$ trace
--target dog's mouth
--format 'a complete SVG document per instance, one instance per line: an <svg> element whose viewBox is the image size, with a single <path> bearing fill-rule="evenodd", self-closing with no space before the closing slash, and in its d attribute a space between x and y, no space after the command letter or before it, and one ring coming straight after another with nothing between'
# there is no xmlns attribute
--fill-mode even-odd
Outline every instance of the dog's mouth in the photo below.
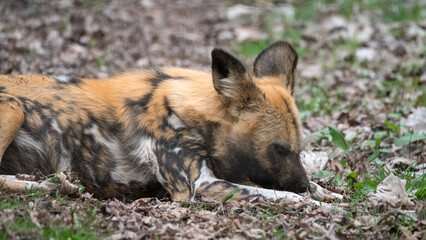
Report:
<svg viewBox="0 0 426 240"><path fill-rule="evenodd" d="M309 186L305 186L307 185L303 183L296 183L294 184L281 186L275 185L277 184L272 184L264 188L267 188L279 191L284 191L293 192L297 194L306 194L309 189Z"/></svg>

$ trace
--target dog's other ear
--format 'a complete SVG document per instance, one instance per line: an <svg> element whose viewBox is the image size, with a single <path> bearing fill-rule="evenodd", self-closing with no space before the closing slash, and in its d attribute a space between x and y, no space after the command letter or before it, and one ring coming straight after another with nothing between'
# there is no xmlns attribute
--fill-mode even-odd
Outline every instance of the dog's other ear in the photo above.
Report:
<svg viewBox="0 0 426 240"><path fill-rule="evenodd" d="M282 81L286 88L293 94L294 83L295 77L295 71L297 64L298 57L296 52L292 46L288 42L280 41L271 45L265 49L259 54L254 63L254 67L253 71L255 76L258 78L269 76L274 77L279 77Z"/></svg>
<svg viewBox="0 0 426 240"><path fill-rule="evenodd" d="M218 93L221 100L225 106L236 105L242 104L246 99L250 99L250 95L256 94L256 87L251 78L247 73L245 68L242 63L230 54L223 50L219 49L214 49L211 54L212 56L212 73L213 83L214 87Z"/></svg>

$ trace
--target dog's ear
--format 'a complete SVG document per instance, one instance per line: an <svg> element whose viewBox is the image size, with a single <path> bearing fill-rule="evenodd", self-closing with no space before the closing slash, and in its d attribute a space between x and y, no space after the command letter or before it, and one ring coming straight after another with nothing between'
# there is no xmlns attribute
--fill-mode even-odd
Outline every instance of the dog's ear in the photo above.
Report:
<svg viewBox="0 0 426 240"><path fill-rule="evenodd" d="M223 50L219 49L214 49L212 52L212 75L214 87L218 93L220 98L224 105L228 107L232 105L240 105L245 102L253 94L257 94L257 88L241 62L230 54Z"/></svg>
<svg viewBox="0 0 426 240"><path fill-rule="evenodd" d="M280 41L271 45L265 49L259 54L254 63L254 67L253 71L255 76L258 78L267 77L265 76L278 77L282 81L285 86L291 93L293 92L295 76L295 70L297 65L298 57L296 52L292 46L288 42Z"/></svg>

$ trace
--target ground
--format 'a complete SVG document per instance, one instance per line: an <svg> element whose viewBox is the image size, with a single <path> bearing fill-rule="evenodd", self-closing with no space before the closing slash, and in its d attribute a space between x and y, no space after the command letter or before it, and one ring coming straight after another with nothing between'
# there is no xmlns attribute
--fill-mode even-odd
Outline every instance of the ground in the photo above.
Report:
<svg viewBox="0 0 426 240"><path fill-rule="evenodd" d="M0 74L28 73L85 77L104 77L143 67L159 65L181 66L205 70L210 69L210 51L215 47L226 48L249 65L263 48L277 40L286 40L293 44L299 55L295 95L304 127L305 143L303 157L311 179L326 188L344 195L345 208L314 207L304 202L290 204L253 199L249 202L233 202L231 197L229 201L192 203L172 202L168 199L141 199L131 202L94 199L87 192L75 197L57 192L49 194L29 190L26 194L12 194L0 189L0 239L96 239L101 238L118 239L127 238L150 239L225 238L305 239L387 239L392 238L425 239L426 221L425 203L426 187L425 161L426 115L426 20L425 1L348 0L260 1L198 1L136 0L114 1L64 0L60 1L40 0L0 1Z"/></svg>

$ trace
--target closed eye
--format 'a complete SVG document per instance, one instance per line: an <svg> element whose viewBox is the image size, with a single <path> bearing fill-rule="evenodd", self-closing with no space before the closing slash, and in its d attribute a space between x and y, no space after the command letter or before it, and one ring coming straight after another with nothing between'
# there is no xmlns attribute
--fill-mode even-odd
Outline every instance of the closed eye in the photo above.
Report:
<svg viewBox="0 0 426 240"><path fill-rule="evenodd" d="M277 144L274 144L275 152L276 150L277 155L282 156L283 156L283 157L288 155L290 151L289 150L287 147Z"/></svg>

